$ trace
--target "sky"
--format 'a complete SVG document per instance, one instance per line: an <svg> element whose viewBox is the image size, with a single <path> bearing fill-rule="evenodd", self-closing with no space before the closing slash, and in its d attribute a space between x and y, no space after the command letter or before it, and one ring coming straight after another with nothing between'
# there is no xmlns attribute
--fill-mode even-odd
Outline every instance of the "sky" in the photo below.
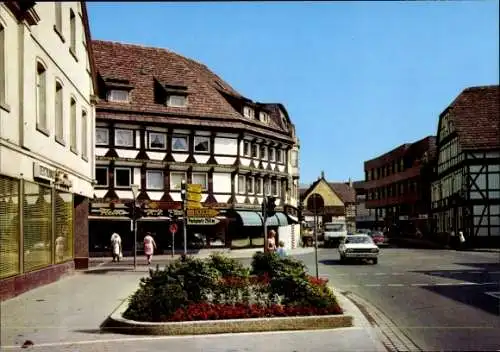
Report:
<svg viewBox="0 0 500 352"><path fill-rule="evenodd" d="M436 133L439 115L465 87L499 83L499 1L343 2L213 2L208 3L128 2L87 2L93 39L107 40L165 48L203 63L243 95L255 101L283 103L296 127L300 142L300 184L307 184L316 180L323 170L328 181L360 180L364 178L363 163L405 143L410 143Z"/></svg>

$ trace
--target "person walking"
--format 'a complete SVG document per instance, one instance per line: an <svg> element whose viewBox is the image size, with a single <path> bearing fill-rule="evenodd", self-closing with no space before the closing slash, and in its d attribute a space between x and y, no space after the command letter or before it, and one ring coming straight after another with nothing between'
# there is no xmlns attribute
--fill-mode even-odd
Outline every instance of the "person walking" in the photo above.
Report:
<svg viewBox="0 0 500 352"><path fill-rule="evenodd" d="M113 233L111 237L111 244L112 252L113 262L119 262L122 256L122 243L121 238L118 233Z"/></svg>
<svg viewBox="0 0 500 352"><path fill-rule="evenodd" d="M277 254L281 257L286 257L286 252L284 248L284 243L283 241L279 241L278 245L278 249L276 250Z"/></svg>
<svg viewBox="0 0 500 352"><path fill-rule="evenodd" d="M152 257L154 253L154 249L156 248L156 244L153 238L149 232L148 232L144 238L144 253L147 259L148 265L152 264L151 263Z"/></svg>
<svg viewBox="0 0 500 352"><path fill-rule="evenodd" d="M268 234L268 238L267 249L268 252L275 252L276 250L276 241L275 239L276 233L274 230L270 230Z"/></svg>
<svg viewBox="0 0 500 352"><path fill-rule="evenodd" d="M465 246L465 240L466 242L464 235L462 231L461 230L458 232L459 246L459 250L463 250Z"/></svg>

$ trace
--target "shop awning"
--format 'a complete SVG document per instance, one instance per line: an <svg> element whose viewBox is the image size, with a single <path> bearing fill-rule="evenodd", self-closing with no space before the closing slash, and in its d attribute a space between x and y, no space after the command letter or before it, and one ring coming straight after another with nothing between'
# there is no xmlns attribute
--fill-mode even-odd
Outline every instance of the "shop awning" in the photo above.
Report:
<svg viewBox="0 0 500 352"><path fill-rule="evenodd" d="M299 223L299 219L297 217L287 214L289 220L291 220L291 222L295 223Z"/></svg>
<svg viewBox="0 0 500 352"><path fill-rule="evenodd" d="M273 215L272 217L268 217L266 223L267 226L280 226L279 219L278 221L277 215Z"/></svg>
<svg viewBox="0 0 500 352"><path fill-rule="evenodd" d="M243 224L243 226L262 226L262 219L259 213L252 211L236 211L236 212L240 218Z"/></svg>
<svg viewBox="0 0 500 352"><path fill-rule="evenodd" d="M285 226L289 225L289 222L287 217L286 214L285 214L281 212L277 212L275 215L279 222L279 226Z"/></svg>
<svg viewBox="0 0 500 352"><path fill-rule="evenodd" d="M90 220L95 220L118 221L130 221L132 220L128 217L116 216L103 216L89 215L88 218Z"/></svg>

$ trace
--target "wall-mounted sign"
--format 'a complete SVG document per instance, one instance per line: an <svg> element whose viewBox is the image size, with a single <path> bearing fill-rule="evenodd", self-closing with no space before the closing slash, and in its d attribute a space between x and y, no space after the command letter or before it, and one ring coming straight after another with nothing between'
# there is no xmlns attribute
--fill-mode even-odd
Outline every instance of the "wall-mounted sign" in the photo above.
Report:
<svg viewBox="0 0 500 352"><path fill-rule="evenodd" d="M144 215L147 217L156 217L163 216L164 213L162 209L145 209L144 211Z"/></svg>
<svg viewBox="0 0 500 352"><path fill-rule="evenodd" d="M127 216L129 215L127 210L121 209L100 208L99 208L97 211L99 216Z"/></svg>
<svg viewBox="0 0 500 352"><path fill-rule="evenodd" d="M206 208L203 208L199 209L188 209L187 212L187 216L190 217L202 217L209 218L216 217L219 213L219 211L214 209Z"/></svg>
<svg viewBox="0 0 500 352"><path fill-rule="evenodd" d="M56 177L56 170L52 168L42 165L38 162L34 162L33 165L33 177L36 179L40 179L48 181L54 181Z"/></svg>
<svg viewBox="0 0 500 352"><path fill-rule="evenodd" d="M214 225L220 222L220 220L216 218L196 217L188 217L187 220L187 225Z"/></svg>
<svg viewBox="0 0 500 352"><path fill-rule="evenodd" d="M428 215L426 214L419 214L418 217L420 219L428 219Z"/></svg>

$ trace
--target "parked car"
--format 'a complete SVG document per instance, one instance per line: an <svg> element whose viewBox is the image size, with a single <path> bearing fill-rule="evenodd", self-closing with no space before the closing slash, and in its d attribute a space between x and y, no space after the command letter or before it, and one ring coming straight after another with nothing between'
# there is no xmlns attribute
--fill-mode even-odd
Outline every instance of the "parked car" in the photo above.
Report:
<svg viewBox="0 0 500 352"><path fill-rule="evenodd" d="M383 246L388 245L388 243L387 239L381 231L373 231L369 233L370 237L373 239L374 243L378 246Z"/></svg>
<svg viewBox="0 0 500 352"><path fill-rule="evenodd" d="M338 248L340 256L341 263L343 263L350 259L365 260L371 260L374 265L378 263L379 248L374 242L371 237L365 234L356 234L354 235L348 236L343 240L341 242Z"/></svg>

